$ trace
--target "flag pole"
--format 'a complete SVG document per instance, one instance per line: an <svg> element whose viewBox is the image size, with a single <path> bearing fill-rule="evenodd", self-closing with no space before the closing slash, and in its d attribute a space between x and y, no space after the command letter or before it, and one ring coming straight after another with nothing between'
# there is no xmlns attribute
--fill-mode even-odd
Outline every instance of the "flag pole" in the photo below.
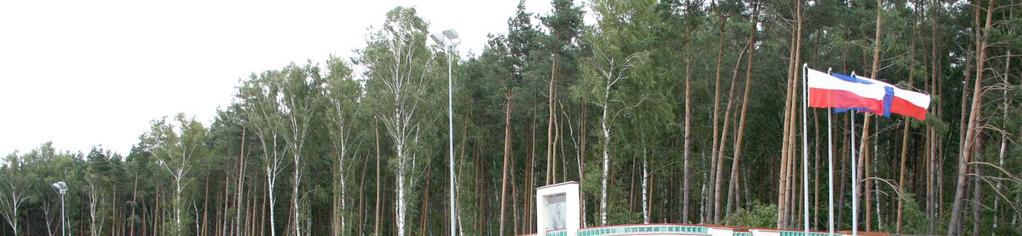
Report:
<svg viewBox="0 0 1022 236"><path fill-rule="evenodd" d="M828 229L829 235L834 235L834 205L833 174L834 170L833 165L832 123L832 117L831 110L829 107L827 110L827 140L828 144L827 148L828 158L828 223ZM831 70L832 69L828 68L828 74L831 74Z"/></svg>
<svg viewBox="0 0 1022 236"><path fill-rule="evenodd" d="M852 221L851 230L853 236L857 236L858 215L857 212L858 205L857 200L858 196L857 181L857 171L855 135L855 111L854 109L850 111L851 127L851 138L850 136L851 147L849 148L851 152L851 167L852 176L851 180L852 196Z"/></svg>
<svg viewBox="0 0 1022 236"><path fill-rule="evenodd" d="M808 89L807 68L808 64L804 62L802 70L803 79L802 108L802 123L803 127L802 144L802 153L803 191L803 229L807 236L809 232L809 196L808 187L809 183L808 170L808 163L807 118L807 105Z"/></svg>

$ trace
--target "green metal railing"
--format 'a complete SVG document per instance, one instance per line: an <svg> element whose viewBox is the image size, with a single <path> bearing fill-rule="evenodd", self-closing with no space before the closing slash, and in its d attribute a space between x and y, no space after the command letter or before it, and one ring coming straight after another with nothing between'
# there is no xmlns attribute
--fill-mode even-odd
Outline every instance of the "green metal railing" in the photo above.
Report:
<svg viewBox="0 0 1022 236"><path fill-rule="evenodd" d="M545 234L548 236L566 236L567 234L568 233L564 230L559 230L555 231L550 231Z"/></svg>
<svg viewBox="0 0 1022 236"><path fill-rule="evenodd" d="M635 225L633 226L617 226L583 229L578 232L578 236L591 236L610 235L634 233L663 233L667 234L672 233L701 234L708 234L708 228L701 226L666 225Z"/></svg>
<svg viewBox="0 0 1022 236"><path fill-rule="evenodd" d="M578 236L597 236L614 235L637 234L664 234L709 235L709 228L705 226L677 225L625 225L623 226L611 226L581 229L577 233ZM809 232L808 234L802 231L775 231L781 236L832 236L824 232ZM546 236L567 236L567 232L563 230L546 232ZM752 236L752 232L733 232L732 236Z"/></svg>
<svg viewBox="0 0 1022 236"><path fill-rule="evenodd" d="M830 234L829 233L819 232L809 232L807 235L805 232L801 231L780 231L780 236L830 236Z"/></svg>

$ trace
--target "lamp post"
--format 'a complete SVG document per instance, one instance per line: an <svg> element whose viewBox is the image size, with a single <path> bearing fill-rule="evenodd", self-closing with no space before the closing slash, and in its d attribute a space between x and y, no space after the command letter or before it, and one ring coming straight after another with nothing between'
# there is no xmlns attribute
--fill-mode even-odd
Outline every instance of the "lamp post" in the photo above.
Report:
<svg viewBox="0 0 1022 236"><path fill-rule="evenodd" d="M66 226L64 204L65 194L67 190L67 186L65 182L61 181L54 183L51 186L55 188L59 194L60 195L61 203L61 227L62 235L66 235L66 230L67 232Z"/></svg>
<svg viewBox="0 0 1022 236"><path fill-rule="evenodd" d="M455 183L454 141L453 138L453 98L452 85L453 49L454 45L453 41L458 38L457 33L452 29L448 29L443 32L443 37L447 38L447 44L445 42L435 35L431 35L431 37L439 46L448 46L446 51L448 58L448 104L449 138L449 202L451 218L450 219L450 236L456 236L456 214L455 200L456 196Z"/></svg>

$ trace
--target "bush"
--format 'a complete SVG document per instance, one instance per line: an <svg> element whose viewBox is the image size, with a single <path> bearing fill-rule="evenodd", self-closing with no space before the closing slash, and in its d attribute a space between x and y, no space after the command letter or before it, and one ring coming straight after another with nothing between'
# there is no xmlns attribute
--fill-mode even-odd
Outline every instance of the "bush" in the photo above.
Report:
<svg viewBox="0 0 1022 236"><path fill-rule="evenodd" d="M757 201L752 204L751 208L744 209L740 209L736 212L728 216L725 220L725 224L735 226L757 227L762 228L772 228L776 226L777 208L775 205L766 205Z"/></svg>

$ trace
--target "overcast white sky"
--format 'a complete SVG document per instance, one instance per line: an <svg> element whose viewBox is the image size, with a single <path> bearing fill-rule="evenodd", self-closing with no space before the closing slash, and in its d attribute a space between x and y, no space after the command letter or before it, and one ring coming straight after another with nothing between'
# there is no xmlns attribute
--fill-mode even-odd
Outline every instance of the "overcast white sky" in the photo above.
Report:
<svg viewBox="0 0 1022 236"><path fill-rule="evenodd" d="M323 62L331 53L346 58L353 56L352 50L363 47L368 26L381 25L387 11L397 6L415 6L420 16L429 22L433 33L452 28L458 31L462 40L460 51L481 51L488 33L503 33L507 31L506 20L514 13L518 0L456 0L434 1L420 0L298 1L224 1L202 0L156 1L118 0L43 0L0 2L0 156L18 150L22 154L50 140L58 149L85 152L95 144L125 154L147 129L151 120L181 112L195 116L208 124L219 107L229 104L239 80L253 72L279 68L291 62ZM526 0L527 9L531 12L545 14L550 11L549 0Z"/></svg>

